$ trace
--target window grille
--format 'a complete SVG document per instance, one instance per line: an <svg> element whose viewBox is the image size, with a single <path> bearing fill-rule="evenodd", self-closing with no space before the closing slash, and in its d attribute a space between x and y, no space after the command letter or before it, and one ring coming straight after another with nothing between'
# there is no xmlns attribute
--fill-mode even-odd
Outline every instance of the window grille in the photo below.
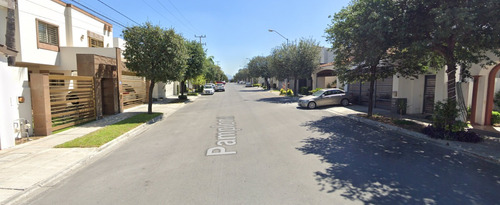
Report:
<svg viewBox="0 0 500 205"><path fill-rule="evenodd" d="M58 27L42 22L38 21L38 39L40 43L44 43L57 46L59 45L58 34Z"/></svg>
<svg viewBox="0 0 500 205"><path fill-rule="evenodd" d="M102 41L89 37L89 47L102 47L100 48L104 47L103 45L103 41Z"/></svg>

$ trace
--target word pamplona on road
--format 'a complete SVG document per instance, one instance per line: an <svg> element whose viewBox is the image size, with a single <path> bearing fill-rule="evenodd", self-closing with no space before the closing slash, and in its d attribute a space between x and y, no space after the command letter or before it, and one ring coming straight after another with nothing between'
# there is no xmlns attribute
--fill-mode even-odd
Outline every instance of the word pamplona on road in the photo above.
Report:
<svg viewBox="0 0 500 205"><path fill-rule="evenodd" d="M233 146L237 143L236 139L237 129L233 115L228 117L217 117L217 127L216 125L217 132L216 136L217 138L216 147L208 148L206 155L208 156L212 156L229 155L236 154L236 151L229 151L229 146Z"/></svg>

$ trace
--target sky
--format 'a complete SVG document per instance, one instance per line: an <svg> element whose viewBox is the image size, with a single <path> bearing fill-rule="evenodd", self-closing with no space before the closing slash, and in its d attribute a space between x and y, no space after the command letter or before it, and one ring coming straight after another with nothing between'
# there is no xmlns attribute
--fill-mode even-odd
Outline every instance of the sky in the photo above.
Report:
<svg viewBox="0 0 500 205"><path fill-rule="evenodd" d="M306 1L292 0L212 0L208 1L192 0L136 0L132 1L114 0L63 0L92 13L87 7L99 13L95 15L112 24L114 37L122 37L122 31L124 27L142 24L149 21L153 24L167 29L172 28L186 39L200 41L195 36L207 36L201 39L208 56L213 56L216 62L229 77L237 73L239 69L244 68L252 57L269 55L272 49L287 41L275 32L269 32L270 29L277 31L291 42L303 38L311 38L317 41L322 47L332 47L325 39L325 30L331 22L331 16L349 4L349 0L310 0ZM102 13L105 17L98 15Z"/></svg>

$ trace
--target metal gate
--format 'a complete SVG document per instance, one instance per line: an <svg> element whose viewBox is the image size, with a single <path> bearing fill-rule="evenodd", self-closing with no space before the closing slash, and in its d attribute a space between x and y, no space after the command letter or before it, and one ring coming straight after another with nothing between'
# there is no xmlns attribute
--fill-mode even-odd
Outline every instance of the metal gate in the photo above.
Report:
<svg viewBox="0 0 500 205"><path fill-rule="evenodd" d="M434 75L426 75L425 78L424 93L423 112L424 113L429 113L429 114L433 113L434 101L435 96L436 76Z"/></svg>
<svg viewBox="0 0 500 205"><path fill-rule="evenodd" d="M392 92L392 88L393 80L391 76L389 78L377 80L375 83L374 94L375 98L374 105L376 108L380 108L390 110L391 108ZM349 85L349 92L353 97L353 103L364 105L368 105L369 97L369 91L370 83L354 83Z"/></svg>

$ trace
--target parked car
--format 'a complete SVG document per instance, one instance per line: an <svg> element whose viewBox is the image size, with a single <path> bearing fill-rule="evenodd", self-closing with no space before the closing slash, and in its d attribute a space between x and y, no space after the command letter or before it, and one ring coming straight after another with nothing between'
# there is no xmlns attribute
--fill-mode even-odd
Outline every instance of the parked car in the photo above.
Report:
<svg viewBox="0 0 500 205"><path fill-rule="evenodd" d="M207 84L205 85L204 85L203 89L203 93L201 94L208 95L212 95L216 92L215 91L212 85L208 84Z"/></svg>
<svg viewBox="0 0 500 205"><path fill-rule="evenodd" d="M246 87L252 87L252 86L251 82L247 82L245 86Z"/></svg>
<svg viewBox="0 0 500 205"><path fill-rule="evenodd" d="M224 84L220 83L218 83L215 88L215 91L225 91L225 87Z"/></svg>
<svg viewBox="0 0 500 205"><path fill-rule="evenodd" d="M298 104L301 107L306 107L310 109L313 109L320 106L333 105L341 104L341 105L345 106L349 105L350 101L349 98L344 91L336 88L331 88L333 89L323 89L316 92L309 96L306 96L299 99Z"/></svg>

